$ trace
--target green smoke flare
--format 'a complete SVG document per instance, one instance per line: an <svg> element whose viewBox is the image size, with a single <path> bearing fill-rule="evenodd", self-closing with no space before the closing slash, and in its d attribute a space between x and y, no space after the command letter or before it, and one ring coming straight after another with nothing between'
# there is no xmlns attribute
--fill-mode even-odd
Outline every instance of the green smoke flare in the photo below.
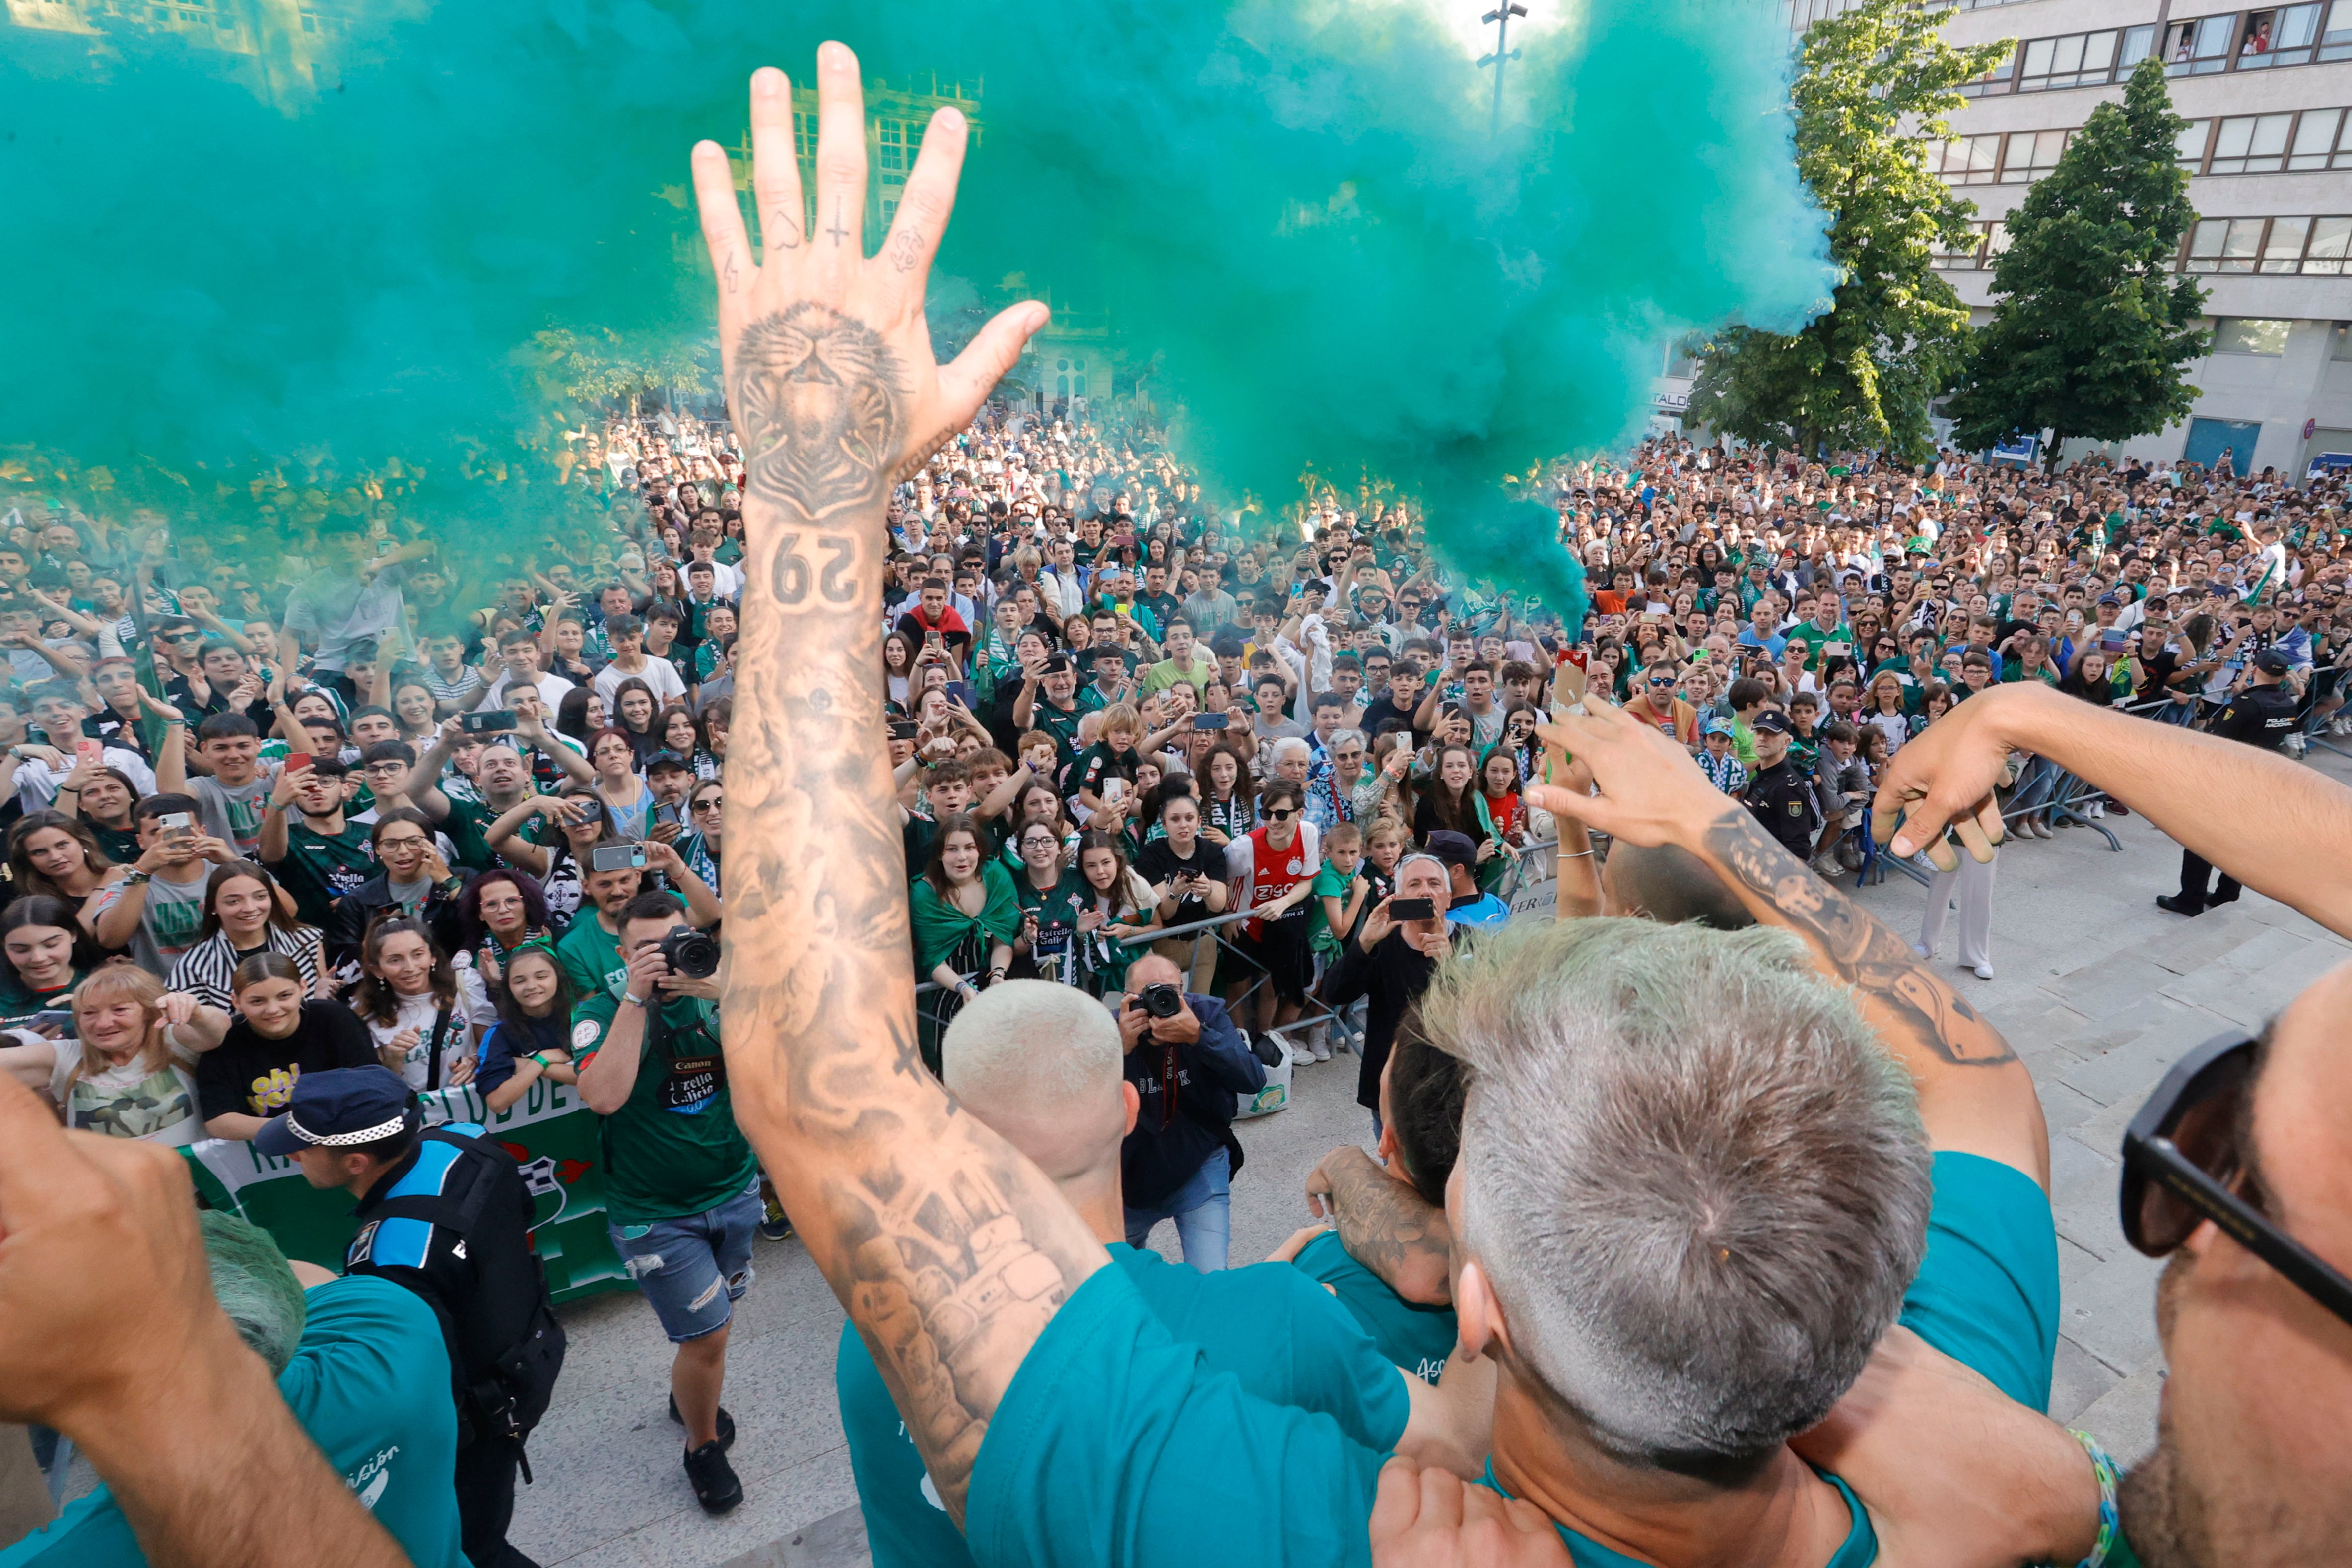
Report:
<svg viewBox="0 0 2352 1568"><path fill-rule="evenodd" d="M579 488L514 482L550 428L542 388L520 349L550 326L608 328L638 343L708 336L709 287L684 187L693 139L740 140L749 69L774 62L802 81L821 39L850 43L872 81L976 85L980 133L934 285L995 304L1010 280L1109 314L1128 342L1158 358L1153 387L1181 413L1185 449L1226 492L1286 498L1302 470L1381 476L1428 505L1433 541L1455 562L1565 599L1578 583L1549 525L1504 483L1551 455L1618 444L1641 425L1662 342L1729 319L1790 331L1829 294L1822 216L1794 175L1787 107L1788 34L1765 0L1594 0L1521 44L1498 136L1487 118L1491 79L1418 8L1308 0L1145 5L1128 0L1036 0L1022 6L718 0L528 0L469 5L410 2L352 28L307 74L281 41L248 57L121 26L95 38L0 26L0 198L37 221L0 254L0 445L22 442L125 473L167 474L182 516L227 519L256 475L299 455L350 474L398 455L426 478L402 504L442 529L509 538L566 525Z"/></svg>

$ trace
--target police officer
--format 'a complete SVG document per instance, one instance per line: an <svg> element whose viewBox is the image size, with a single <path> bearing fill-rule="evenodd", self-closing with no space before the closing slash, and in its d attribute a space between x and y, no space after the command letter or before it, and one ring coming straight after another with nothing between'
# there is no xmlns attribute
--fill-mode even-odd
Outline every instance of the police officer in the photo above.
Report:
<svg viewBox="0 0 2352 1568"><path fill-rule="evenodd" d="M2273 646L2253 653L2248 685L2231 699L2209 727L2212 735L2275 751L2299 728L2299 698L2285 682L2292 667L2288 654ZM2195 917L2210 905L2237 901L2241 892L2241 883L2226 873L2220 874L2218 887L2211 886L2214 868L2192 851L2182 850L2181 886L2178 895L2158 895L2155 902L2163 910Z"/></svg>
<svg viewBox="0 0 2352 1568"><path fill-rule="evenodd" d="M1814 836L1821 824L1821 815L1811 779L1798 771L1789 757L1792 729L1785 715L1776 708L1765 707L1752 720L1758 769L1747 786L1741 800L1767 831L1802 863L1811 862Z"/></svg>
<svg viewBox="0 0 2352 1568"><path fill-rule="evenodd" d="M515 1160L473 1123L451 1123L427 1131L416 1098L397 1075L377 1065L303 1074L285 1113L266 1124L253 1141L261 1153L295 1159L312 1187L347 1189L358 1197L359 1229L347 1253L346 1274L377 1274L415 1292L434 1309L447 1348L459 1426L455 1482L464 1554L478 1568L537 1568L507 1541L517 1471L530 1479L523 1443L549 1403L566 1344L529 1233L534 1209Z"/></svg>

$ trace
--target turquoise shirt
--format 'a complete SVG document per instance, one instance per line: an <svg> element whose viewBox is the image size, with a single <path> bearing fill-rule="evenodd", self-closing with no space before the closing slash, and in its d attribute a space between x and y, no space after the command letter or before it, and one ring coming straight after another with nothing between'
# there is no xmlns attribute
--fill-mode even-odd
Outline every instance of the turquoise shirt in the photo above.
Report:
<svg viewBox="0 0 2352 1568"><path fill-rule="evenodd" d="M1118 1274L1131 1281L1151 1317L1198 1358L1207 1374L1227 1374L1257 1400L1325 1416L1356 1444L1385 1454L1401 1439L1410 1414L1406 1387L1388 1360L1323 1291L1292 1269L1267 1263L1206 1274L1168 1263L1156 1253L1115 1242L1108 1247ZM874 1568L954 1568L972 1562L972 1553L945 1511L871 1354L852 1323L845 1323L836 1354L837 1394Z"/></svg>
<svg viewBox="0 0 2352 1568"><path fill-rule="evenodd" d="M1167 1332L1122 1270L1099 1270L1064 1302L1007 1387L976 1461L968 1498L967 1537L976 1563L1062 1568L1116 1561L1144 1568L1214 1563L1218 1568L1363 1568L1370 1561L1367 1525L1384 1452L1350 1437L1332 1418L1257 1400ZM1927 1255L1906 1299L1902 1320L1929 1343L2038 1408L2046 1404L2058 1317L2054 1228L2047 1198L2034 1182L2010 1167L1967 1154L1937 1154ZM1839 1479L1825 1475L1847 1500L1853 1525L1829 1568L1864 1568L1877 1559L1869 1517ZM1560 1533L1579 1568L1621 1568L1634 1562L1563 1528Z"/></svg>
<svg viewBox="0 0 2352 1568"><path fill-rule="evenodd" d="M1318 1237L1303 1247L1293 1260L1294 1266L1325 1287L1394 1365L1433 1385L1439 1381L1458 1338L1455 1314L1450 1306L1429 1306L1405 1301L1343 1249L1336 1230Z"/></svg>
<svg viewBox="0 0 2352 1568"><path fill-rule="evenodd" d="M419 1568L464 1568L453 1480L457 1434L444 1341L432 1311L413 1292L387 1280L358 1276L311 1287L306 1293L306 1322L294 1356L277 1382L293 1415L350 1487ZM135 1568L147 1561L109 1488L104 1484L68 1506L55 1522L0 1553L0 1568Z"/></svg>

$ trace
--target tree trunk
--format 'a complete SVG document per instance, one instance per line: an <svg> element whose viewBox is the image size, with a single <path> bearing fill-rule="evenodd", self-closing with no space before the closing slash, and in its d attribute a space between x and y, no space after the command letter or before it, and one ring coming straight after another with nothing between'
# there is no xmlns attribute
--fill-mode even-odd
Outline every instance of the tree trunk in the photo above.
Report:
<svg viewBox="0 0 2352 1568"><path fill-rule="evenodd" d="M2045 474L2053 478L2057 471L2063 443L2070 438L2069 433L2053 428L2048 450L2045 455Z"/></svg>

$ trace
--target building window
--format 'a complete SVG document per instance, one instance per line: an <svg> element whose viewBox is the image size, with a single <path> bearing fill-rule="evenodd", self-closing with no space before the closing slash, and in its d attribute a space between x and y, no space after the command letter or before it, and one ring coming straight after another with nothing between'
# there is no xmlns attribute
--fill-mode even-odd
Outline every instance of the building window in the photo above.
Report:
<svg viewBox="0 0 2352 1568"><path fill-rule="evenodd" d="M2238 57L2239 70L2312 63L2324 6L2315 0L2307 3L2249 13Z"/></svg>
<svg viewBox="0 0 2352 1568"><path fill-rule="evenodd" d="M2352 250L2352 216L2323 216L2315 219L2301 269L2305 275L2342 276L2347 272L2347 250Z"/></svg>
<svg viewBox="0 0 2352 1568"><path fill-rule="evenodd" d="M1705 340L1700 337L1693 336L1667 344L1664 350L1663 374L1669 377L1692 378L1697 374L1701 362L1697 352Z"/></svg>
<svg viewBox="0 0 2352 1568"><path fill-rule="evenodd" d="M1979 267L1983 247L1985 223L1973 223L1969 225L1968 237L1959 245L1947 245L1939 239L1930 243L1931 267L1940 270L1972 270Z"/></svg>
<svg viewBox="0 0 2352 1568"><path fill-rule="evenodd" d="M1992 183L1998 179L2001 136L1997 133L1956 138L1943 142L1938 172L1948 183L1958 185Z"/></svg>
<svg viewBox="0 0 2352 1568"><path fill-rule="evenodd" d="M2065 130L2031 132L2013 132L2009 135L2000 177L2000 183L2029 183L2050 172L2056 165L2071 133Z"/></svg>
<svg viewBox="0 0 2352 1568"><path fill-rule="evenodd" d="M2191 272L2216 273L2252 273L2265 220L2261 218L2242 219L2201 219L2191 232L2185 269Z"/></svg>
<svg viewBox="0 0 2352 1568"><path fill-rule="evenodd" d="M2292 171L2352 167L2352 145L2339 143L2344 128L2345 111L2339 109L2305 110L2301 113L2286 166Z"/></svg>
<svg viewBox="0 0 2352 1568"><path fill-rule="evenodd" d="M2316 57L2322 61L2352 58L2352 0L2331 0L2324 28L2317 46Z"/></svg>
<svg viewBox="0 0 2352 1568"><path fill-rule="evenodd" d="M2239 15L2230 14L2168 24L2162 53L2169 75L2174 77L2218 73L2227 68L2238 31Z"/></svg>
<svg viewBox="0 0 2352 1568"><path fill-rule="evenodd" d="M2213 143L2210 172L2219 174L2280 172L2284 168L2290 135L2294 117L2291 112L2223 118L2220 121Z"/></svg>
<svg viewBox="0 0 2352 1568"><path fill-rule="evenodd" d="M2288 319L2223 317L2215 320L2210 353L2259 357L2282 357L2285 350L2291 323Z"/></svg>
<svg viewBox="0 0 2352 1568"><path fill-rule="evenodd" d="M2153 24L2119 30L2111 29L2030 41L2023 46L2016 89L2021 92L2108 85L2150 53L2156 37Z"/></svg>
<svg viewBox="0 0 2352 1568"><path fill-rule="evenodd" d="M2177 158L2179 162L2192 173L2199 172L2204 162L2212 120L2192 120L2185 126L2176 139Z"/></svg>

